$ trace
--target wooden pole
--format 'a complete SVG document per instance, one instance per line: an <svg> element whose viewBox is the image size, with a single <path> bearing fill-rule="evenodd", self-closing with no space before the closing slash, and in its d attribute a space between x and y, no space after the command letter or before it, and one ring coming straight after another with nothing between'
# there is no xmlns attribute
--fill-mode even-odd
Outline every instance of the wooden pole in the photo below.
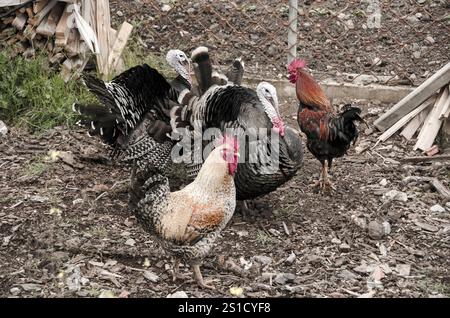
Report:
<svg viewBox="0 0 450 318"><path fill-rule="evenodd" d="M289 17L288 40L288 50L287 63L288 65L296 58L297 54L297 43L298 35L297 30L298 8L298 0L289 0Z"/></svg>

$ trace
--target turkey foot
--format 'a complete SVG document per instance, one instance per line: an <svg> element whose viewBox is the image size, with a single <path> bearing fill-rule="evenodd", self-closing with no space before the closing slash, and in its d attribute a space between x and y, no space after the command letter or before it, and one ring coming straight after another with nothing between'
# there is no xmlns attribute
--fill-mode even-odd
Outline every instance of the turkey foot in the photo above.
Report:
<svg viewBox="0 0 450 318"><path fill-rule="evenodd" d="M242 216L242 218L246 220L257 215L253 210L249 208L246 201L237 201L238 205L238 209L240 212Z"/></svg>
<svg viewBox="0 0 450 318"><path fill-rule="evenodd" d="M179 267L181 260L177 258L175 260L173 271L173 279L174 283L176 280L187 280L189 277L180 273L179 271Z"/></svg>
<svg viewBox="0 0 450 318"><path fill-rule="evenodd" d="M211 285L209 285L205 283L202 275L200 270L200 266L198 265L192 265L193 270L194 274L194 277L197 282L198 286L202 288L206 288L208 289L215 290L215 287Z"/></svg>

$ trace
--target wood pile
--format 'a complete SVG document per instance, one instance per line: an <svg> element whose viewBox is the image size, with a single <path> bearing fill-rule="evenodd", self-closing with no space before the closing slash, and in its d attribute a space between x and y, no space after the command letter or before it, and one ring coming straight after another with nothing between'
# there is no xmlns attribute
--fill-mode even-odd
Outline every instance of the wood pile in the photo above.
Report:
<svg viewBox="0 0 450 318"><path fill-rule="evenodd" d="M93 58L100 76L106 79L110 74L123 72L124 65L121 55L133 28L131 24L124 22L117 31L110 26L110 12L108 0L39 0L35 1L17 0L0 0L0 42L13 49L16 54L21 54L26 57L33 57L38 49L47 53L49 62L53 65L60 65L62 78L66 81L82 72L89 60Z"/></svg>
<svg viewBox="0 0 450 318"><path fill-rule="evenodd" d="M442 68L394 106L390 110L375 121L374 125L384 133L378 139L377 144L386 140L402 128L400 134L408 140L412 139L417 132L418 134L414 149L423 151L427 156L433 156L439 152L438 147L434 143L439 131L450 115L450 62Z"/></svg>

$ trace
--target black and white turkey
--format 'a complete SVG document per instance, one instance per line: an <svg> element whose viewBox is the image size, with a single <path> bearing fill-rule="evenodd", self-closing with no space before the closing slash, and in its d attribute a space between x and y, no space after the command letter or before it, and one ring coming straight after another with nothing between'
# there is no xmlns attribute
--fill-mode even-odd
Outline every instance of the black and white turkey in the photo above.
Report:
<svg viewBox="0 0 450 318"><path fill-rule="evenodd" d="M203 131L209 128L217 128L222 132L230 128L239 129L252 137L252 132L260 132L266 130L266 135L261 139L251 141L241 148L241 158L245 158L245 162L240 162L238 171L235 175L235 180L238 200L245 200L252 199L271 192L292 178L301 167L303 163L303 150L300 135L293 129L289 127L285 129L284 123L279 113L277 96L275 87L267 82L262 82L257 86L256 91L239 85L230 84L220 85L214 84L212 73L212 68L207 47L200 47L195 50L191 56L200 90L203 94L199 97L187 89L180 93L178 102L184 106L172 108L172 127L175 132L178 128L177 121L184 123L189 122L195 130L199 128ZM236 64L232 63L237 74L231 74L232 81L238 82L242 81L243 63L239 60L235 60ZM201 162L195 162L188 167L188 171L191 177L195 176L201 166ZM279 147L272 147L272 138L277 138ZM277 134L270 134L271 130Z"/></svg>
<svg viewBox="0 0 450 318"><path fill-rule="evenodd" d="M169 83L157 70L146 64L136 66L122 73L109 82L105 82L91 75L83 75L84 82L88 89L97 96L102 105L91 105L74 104L73 109L84 117L79 123L88 128L89 135L98 135L102 141L115 147L114 155L119 154L122 149L127 149L131 139L130 135L139 136L143 126L166 133L170 131L170 109L177 101L178 95L183 89L191 89L190 62L185 53L179 50L170 50L165 57L168 63L179 75ZM166 127L162 124L166 122Z"/></svg>

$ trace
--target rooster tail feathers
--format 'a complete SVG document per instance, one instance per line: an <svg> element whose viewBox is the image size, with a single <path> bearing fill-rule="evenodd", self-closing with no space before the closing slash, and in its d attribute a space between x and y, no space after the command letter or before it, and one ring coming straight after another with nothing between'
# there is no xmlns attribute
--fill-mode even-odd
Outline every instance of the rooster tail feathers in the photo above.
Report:
<svg viewBox="0 0 450 318"><path fill-rule="evenodd" d="M203 46L197 48L192 52L191 57L193 64L194 71L199 87L201 96L212 84L212 64L209 55L208 48Z"/></svg>

